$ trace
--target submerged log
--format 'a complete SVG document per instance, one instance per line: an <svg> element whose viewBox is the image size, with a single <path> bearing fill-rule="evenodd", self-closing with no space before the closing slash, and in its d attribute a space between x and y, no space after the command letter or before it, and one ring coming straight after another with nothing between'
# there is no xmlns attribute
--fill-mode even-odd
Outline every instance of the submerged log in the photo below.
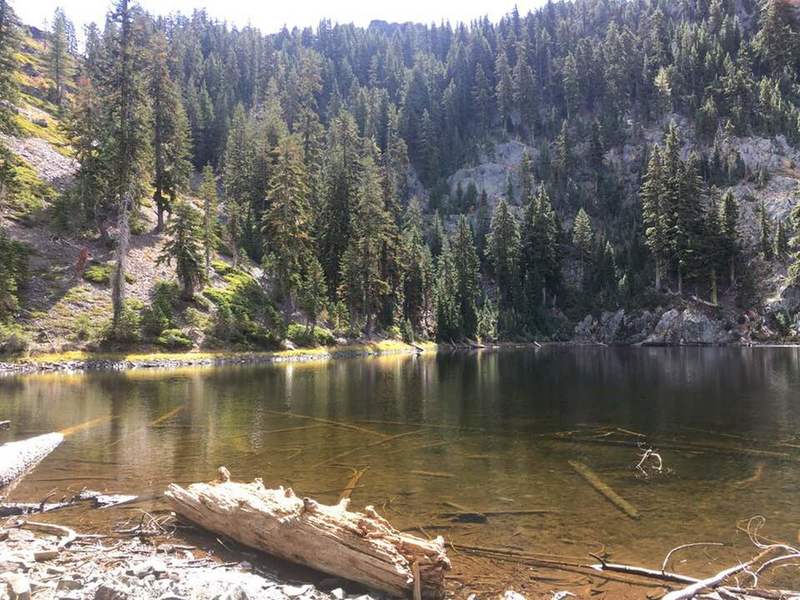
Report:
<svg viewBox="0 0 800 600"><path fill-rule="evenodd" d="M623 498L604 482L586 465L578 461L568 461L571 467L597 491L622 512L633 519L640 519L640 512L631 504Z"/></svg>
<svg viewBox="0 0 800 600"><path fill-rule="evenodd" d="M286 560L304 565L331 575L351 580L398 597L410 596L414 590L414 564L418 563L421 597L434 599L443 598L445 591L445 573L450 567L442 537L429 541L397 531L370 506L361 513L347 511L347 499L334 506L321 505L310 499L297 497L291 489L267 489L259 479L249 484L231 482L197 483L184 488L175 484L170 485L165 494L175 512L185 519L218 534L224 535L240 543Z"/></svg>
<svg viewBox="0 0 800 600"><path fill-rule="evenodd" d="M10 442L0 446L0 491L7 487L25 474L49 454L63 441L64 437L61 433L50 433L14 442Z"/></svg>

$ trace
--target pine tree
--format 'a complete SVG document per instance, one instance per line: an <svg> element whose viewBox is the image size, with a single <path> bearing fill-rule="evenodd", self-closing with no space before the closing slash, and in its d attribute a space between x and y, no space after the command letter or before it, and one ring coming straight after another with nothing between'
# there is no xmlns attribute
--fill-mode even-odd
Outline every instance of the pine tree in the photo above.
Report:
<svg viewBox="0 0 800 600"><path fill-rule="evenodd" d="M476 119L476 128L479 136L485 136L491 123L491 108L493 95L490 87L490 83L482 66L479 62L475 67L474 84L472 91L473 109Z"/></svg>
<svg viewBox="0 0 800 600"><path fill-rule="evenodd" d="M594 234L590 217L582 207L577 214L574 223L572 240L578 254L579 274L579 278L582 286L585 285L585 279L586 275L585 270L587 260L590 258L594 242Z"/></svg>
<svg viewBox="0 0 800 600"><path fill-rule="evenodd" d="M16 15L7 0L0 0L0 132L5 132L11 127L14 111L12 110L17 93L17 87L15 77L17 67L16 52L19 42L18 20Z"/></svg>
<svg viewBox="0 0 800 600"><path fill-rule="evenodd" d="M800 33L794 24L796 18L792 13L793 9L789 2L782 0L764 0L762 6L758 32L754 41L754 45L761 58L773 73L783 70L784 65L797 65L800 60Z"/></svg>
<svg viewBox="0 0 800 600"><path fill-rule="evenodd" d="M129 218L132 210L144 195L150 159L150 116L144 76L145 70L145 59L142 44L142 24L139 9L128 0L116 0L108 20L116 26L109 30L107 44L109 48L100 89L104 111L110 127L106 133L110 141L107 146L109 170L110 192L116 203L118 236L116 244L115 259L116 264L112 279L113 332L117 333L124 305L127 263L130 233Z"/></svg>
<svg viewBox="0 0 800 600"><path fill-rule="evenodd" d="M525 211L521 239L521 274L525 298L530 303L529 318L535 321L538 317L538 308L547 306L548 294L554 295L560 279L560 258L558 248L559 226L549 197L542 187L537 195L528 202Z"/></svg>
<svg viewBox="0 0 800 600"><path fill-rule="evenodd" d="M773 256L772 228L772 224L764 202L762 199L759 210L759 247L761 255L764 260L771 260Z"/></svg>
<svg viewBox="0 0 800 600"><path fill-rule="evenodd" d="M516 49L517 59L513 73L513 96L514 104L520 116L521 123L527 130L532 131L534 125L533 121L536 113L536 107L534 75L528 62L526 49L524 43L518 43Z"/></svg>
<svg viewBox="0 0 800 600"><path fill-rule="evenodd" d="M305 256L303 261L298 294L299 300L299 306L307 316L309 329L313 329L327 302L328 291L322 267L314 252L310 252Z"/></svg>
<svg viewBox="0 0 800 600"><path fill-rule="evenodd" d="M267 198L268 207L264 215L262 229L265 246L265 254L271 261L282 297L289 301L290 310L294 308L295 294L300 287L302 279L302 269L309 254L313 253L312 218L308 195L307 179L300 146L293 137L285 137L276 150L276 159L268 185Z"/></svg>
<svg viewBox="0 0 800 600"><path fill-rule="evenodd" d="M495 64L495 79L497 83L495 93L498 114L504 131L509 127L514 100L514 88L511 70L508 62L508 58L504 50L499 50Z"/></svg>
<svg viewBox="0 0 800 600"><path fill-rule="evenodd" d="M324 200L317 226L318 234L319 254L329 287L329 293L335 294L340 287L341 261L351 235L351 213L356 189L359 179L359 140L354 119L349 113L342 112L331 122L327 151L327 158L323 196Z"/></svg>
<svg viewBox="0 0 800 600"><path fill-rule="evenodd" d="M189 159L190 153L189 127L188 120L182 104L178 87L172 79L170 74L168 41L163 32L157 32L151 37L148 60L150 66L149 79L149 95L152 108L153 152L154 161L153 198L156 205L157 219L156 231L162 231L164 224L164 212L169 211L171 204L175 202L177 196L188 184L191 167Z"/></svg>
<svg viewBox="0 0 800 600"><path fill-rule="evenodd" d="M371 156L367 154L359 163L360 177L355 190L354 203L352 207L350 234L346 248L341 261L341 294L346 299L354 317L362 317L365 321L365 330L368 336L373 333L375 320L386 296L391 290L382 266L383 248L391 234L392 226L392 219L384 204L379 172Z"/></svg>
<svg viewBox="0 0 800 600"><path fill-rule="evenodd" d="M479 295L479 263L476 251L471 227L463 214L459 220L452 242L453 259L457 284L457 301L459 306L461 329L461 334L468 338L476 338L478 326L478 318L477 303Z"/></svg>
<svg viewBox="0 0 800 600"><path fill-rule="evenodd" d="M404 317L411 323L412 331L417 334L427 335L432 332L428 318L432 308L432 299L431 294L434 282L433 259L429 248L423 238L423 219L422 210L418 199L412 198L406 211L402 235L403 241L404 262L406 266L403 284Z"/></svg>
<svg viewBox="0 0 800 600"><path fill-rule="evenodd" d="M792 252L792 261L789 270L789 280L792 285L796 285L800 284L800 202L796 201L790 216L790 221L792 226L793 236L790 241L790 245ZM800 188L795 193L795 199L800 201Z"/></svg>
<svg viewBox="0 0 800 600"><path fill-rule="evenodd" d="M439 341L453 341L459 338L462 330L461 313L457 294L458 282L453 253L446 237L443 242L441 251L437 260L435 286L434 294L435 298L436 328L436 336Z"/></svg>
<svg viewBox="0 0 800 600"><path fill-rule="evenodd" d="M47 65L49 77L54 81L53 101L59 108L63 105L67 80L71 77L74 65L71 53L75 51L74 27L67 18L62 8L57 8L54 15L49 38L48 57Z"/></svg>
<svg viewBox="0 0 800 600"><path fill-rule="evenodd" d="M226 147L223 162L223 186L227 218L228 240L235 268L238 264L240 242L243 232L243 224L245 208L252 200L251 193L254 176L254 167L253 144L247 128L247 121L243 105L238 104L234 110L231 126L228 133Z"/></svg>
<svg viewBox="0 0 800 600"><path fill-rule="evenodd" d="M493 212L487 243L487 253L500 294L500 310L512 309L518 292L519 263L521 246L519 226L506 201L501 199Z"/></svg>
<svg viewBox="0 0 800 600"><path fill-rule="evenodd" d="M523 153L519 169L519 184L521 201L523 205L529 202L533 196L533 167L530 155L527 148Z"/></svg>
<svg viewBox="0 0 800 600"><path fill-rule="evenodd" d="M210 279L211 259L211 255L219 241L217 233L217 184L213 169L210 165L206 165L203 170L203 177L199 193L200 197L203 202L203 216L202 243L204 251L204 258L205 280Z"/></svg>
<svg viewBox="0 0 800 600"><path fill-rule="evenodd" d="M176 204L173 216L167 225L166 232L168 237L156 264L170 264L175 261L176 273L182 289L181 295L183 299L188 301L192 300L196 286L204 280L202 236L202 214L187 201L181 201Z"/></svg>
<svg viewBox="0 0 800 600"><path fill-rule="evenodd" d="M727 263L729 272L729 282L732 287L736 284L736 262L741 250L740 245L739 222L739 208L737 200L730 190L723 195L719 210L720 235L722 259Z"/></svg>
<svg viewBox="0 0 800 600"><path fill-rule="evenodd" d="M778 220L776 224L776 229L774 239L774 256L782 261L787 254L789 249L789 240L783 220Z"/></svg>

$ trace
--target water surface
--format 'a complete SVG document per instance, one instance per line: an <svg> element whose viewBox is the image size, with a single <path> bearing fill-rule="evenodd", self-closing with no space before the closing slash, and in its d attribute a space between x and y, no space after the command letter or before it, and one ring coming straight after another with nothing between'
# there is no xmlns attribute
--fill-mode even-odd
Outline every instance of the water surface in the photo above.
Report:
<svg viewBox="0 0 800 600"><path fill-rule="evenodd" d="M752 551L736 524L758 513L767 518L766 534L796 543L800 519L800 349L546 348L536 351L510 351L428 356L400 356L313 363L184 370L20 376L0 379L0 420L11 419L12 430L0 433L0 442L92 422L90 426L76 431L13 492L16 500L39 500L54 490L59 494L84 488L157 496L169 483L213 480L218 465L226 465L237 481L261 477L268 485L285 485L325 502L335 502L355 470L366 469L351 497L355 509L371 503L399 528L413 528L466 545L498 547L584 558L591 552L610 552L612 559L657 567L668 549L687 542L721 541L732 547L689 552L676 569L710 571ZM453 551L453 587L476 590L507 586L542 591L581 585L580 576L539 580L534 570L471 558ZM634 469L642 450L635 447L563 442L553 435L567 430L603 442L604 428L615 427L648 436L662 456L667 474L644 479ZM643 514L640 520L629 519L579 477L567 461L583 461ZM548 508L550 513L491 515L487 523L458 523L441 514L459 511L517 511ZM131 509L75 514L80 525L103 528L129 516ZM740 454L741 448L785 455ZM160 507L158 500L139 506Z"/></svg>

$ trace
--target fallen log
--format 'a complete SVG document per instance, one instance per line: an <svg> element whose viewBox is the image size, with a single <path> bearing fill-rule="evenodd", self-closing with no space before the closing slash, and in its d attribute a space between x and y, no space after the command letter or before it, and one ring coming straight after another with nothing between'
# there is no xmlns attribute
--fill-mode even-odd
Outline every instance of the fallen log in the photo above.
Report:
<svg viewBox="0 0 800 600"><path fill-rule="evenodd" d="M11 424L10 420L0 420L0 429L9 429Z"/></svg>
<svg viewBox="0 0 800 600"><path fill-rule="evenodd" d="M623 498L604 482L586 465L577 461L568 461L571 467L597 491L616 507L632 519L640 519L640 513L635 507Z"/></svg>
<svg viewBox="0 0 800 600"><path fill-rule="evenodd" d="M450 568L442 537L429 541L397 531L370 506L361 513L347 511L348 499L334 506L321 505L310 499L297 497L291 489L266 489L260 479L248 484L231 482L197 483L184 488L175 484L169 486L165 494L174 511L183 518L215 533L227 536L240 543L286 560L304 565L331 575L351 580L398 597L407 597L414 592L414 564L418 562L420 591L423 598L441 599L445 592L444 572Z"/></svg>
<svg viewBox="0 0 800 600"><path fill-rule="evenodd" d="M14 442L10 442L0 446L0 490L5 489L34 467L49 454L63 441L64 437L62 433L50 433Z"/></svg>

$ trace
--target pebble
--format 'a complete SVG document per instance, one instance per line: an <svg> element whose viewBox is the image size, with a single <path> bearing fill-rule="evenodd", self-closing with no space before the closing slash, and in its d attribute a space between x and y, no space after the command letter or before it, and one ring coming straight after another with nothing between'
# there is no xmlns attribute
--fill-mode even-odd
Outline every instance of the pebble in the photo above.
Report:
<svg viewBox="0 0 800 600"><path fill-rule="evenodd" d="M342 600L345 596L346 595L343 589L341 588L336 588L332 590L331 590L330 594L337 600Z"/></svg>
<svg viewBox="0 0 800 600"><path fill-rule="evenodd" d="M302 595L306 593L310 590L312 586L308 585L297 586L285 585L282 588L282 592L288 597L296 597Z"/></svg>

